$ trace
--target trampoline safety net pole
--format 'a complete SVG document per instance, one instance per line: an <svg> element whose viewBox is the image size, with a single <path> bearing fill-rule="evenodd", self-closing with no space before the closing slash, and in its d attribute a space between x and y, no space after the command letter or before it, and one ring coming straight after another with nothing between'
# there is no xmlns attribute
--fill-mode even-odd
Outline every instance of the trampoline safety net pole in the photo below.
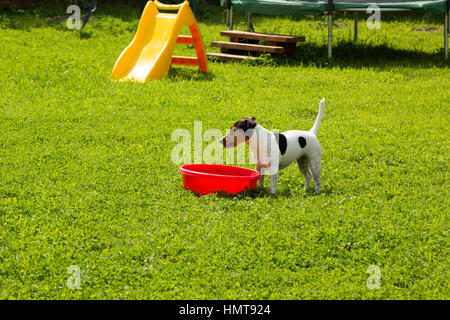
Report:
<svg viewBox="0 0 450 320"><path fill-rule="evenodd" d="M450 0L447 0L447 6L444 19L444 55L446 60L448 60L448 54L450 26Z"/></svg>
<svg viewBox="0 0 450 320"><path fill-rule="evenodd" d="M231 0L227 0L226 2L227 14L227 25L229 28L229 30L232 30L233 28L233 10L231 2Z"/></svg>
<svg viewBox="0 0 450 320"><path fill-rule="evenodd" d="M328 59L331 60L332 58L332 26L333 20L332 16L333 12L333 0L328 0Z"/></svg>
<svg viewBox="0 0 450 320"><path fill-rule="evenodd" d="M449 22L449 11L446 11L445 15L444 28L444 49L445 57L446 61L448 59L449 33L449 27L450 29Z"/></svg>
<svg viewBox="0 0 450 320"><path fill-rule="evenodd" d="M197 0L194 0L193 3L193 10L194 16L197 20L198 18L197 14L198 8Z"/></svg>

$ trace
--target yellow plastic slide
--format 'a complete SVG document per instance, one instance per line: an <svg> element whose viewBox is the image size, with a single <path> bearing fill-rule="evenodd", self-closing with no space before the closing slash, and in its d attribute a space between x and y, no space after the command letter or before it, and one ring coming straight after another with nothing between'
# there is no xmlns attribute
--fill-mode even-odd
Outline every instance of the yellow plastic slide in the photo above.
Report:
<svg viewBox="0 0 450 320"><path fill-rule="evenodd" d="M208 72L207 61L203 43L197 25L196 20L190 7L188 2L186 1L179 5L163 5L156 0L148 2L144 10L135 36L132 42L122 53L118 59L113 69L111 77L116 80L132 80L140 82L145 82L151 79L160 79L165 77L172 64L177 64L199 66L200 71ZM189 44L193 44L196 50L197 57L172 57L173 51L176 43ZM192 36L178 36L181 30L184 25L188 25L191 32ZM168 11L179 10L177 14L159 12L159 9Z"/></svg>

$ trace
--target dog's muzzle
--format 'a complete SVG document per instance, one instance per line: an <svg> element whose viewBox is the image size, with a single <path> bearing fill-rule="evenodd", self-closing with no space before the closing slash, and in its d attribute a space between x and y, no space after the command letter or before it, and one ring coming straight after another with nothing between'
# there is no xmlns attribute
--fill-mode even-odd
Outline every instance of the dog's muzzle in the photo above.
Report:
<svg viewBox="0 0 450 320"><path fill-rule="evenodd" d="M226 140L226 136L222 138L218 141L223 145L224 148L226 148L227 144Z"/></svg>
<svg viewBox="0 0 450 320"><path fill-rule="evenodd" d="M223 138L218 141L223 145L224 148L231 148L236 146L237 144L237 140L238 139L234 138L233 139L226 136L223 137ZM230 140L232 141L227 141Z"/></svg>

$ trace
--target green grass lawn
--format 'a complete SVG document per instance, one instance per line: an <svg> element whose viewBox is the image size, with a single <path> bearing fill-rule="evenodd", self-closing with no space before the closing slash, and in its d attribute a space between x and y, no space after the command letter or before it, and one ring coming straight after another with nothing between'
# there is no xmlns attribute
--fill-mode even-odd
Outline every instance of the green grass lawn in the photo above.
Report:
<svg viewBox="0 0 450 320"><path fill-rule="evenodd" d="M382 20L381 30L369 30L361 19L359 42L352 43L352 19L342 16L336 20L334 62L326 62L326 17L288 18L254 17L256 31L306 35L306 43L300 44L295 58L289 61L268 59L252 64L210 63L211 73L204 76L191 67L175 67L164 80L142 84L113 82L108 78L116 60L133 36L140 17L136 8L100 6L81 35L64 27L65 7L35 11L1 11L0 18L0 196L0 299L79 299L449 299L449 216L448 171L449 151L450 69L443 59L443 27L439 19L414 17ZM171 151L178 142L170 140L174 129L193 129L195 120L203 122L203 131L214 127L224 131L243 116L256 116L259 123L270 130L311 129L322 96L328 101L318 137L324 150L321 195L303 191L303 180L295 164L280 172L277 198L269 198L267 189L254 195L235 197L197 196L183 189L178 166L171 161ZM224 10L207 6L199 23L205 43L221 39L219 32L224 29ZM67 289L68 268L74 264L81 269L80 289ZM370 290L366 285L371 264L380 267L381 287ZM193 54L192 48L180 47L176 54ZM243 16L238 16L238 29L246 28Z"/></svg>

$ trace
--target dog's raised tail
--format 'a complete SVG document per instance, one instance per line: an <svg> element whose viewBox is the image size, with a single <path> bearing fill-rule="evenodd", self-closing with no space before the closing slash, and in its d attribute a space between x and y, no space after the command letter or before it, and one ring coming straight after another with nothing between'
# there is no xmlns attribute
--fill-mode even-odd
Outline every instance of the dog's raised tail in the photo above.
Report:
<svg viewBox="0 0 450 320"><path fill-rule="evenodd" d="M318 132L321 122L324 113L325 105L325 98L324 98L320 101L319 106L319 111L317 117L313 126L310 131L314 133L315 136L317 136Z"/></svg>

